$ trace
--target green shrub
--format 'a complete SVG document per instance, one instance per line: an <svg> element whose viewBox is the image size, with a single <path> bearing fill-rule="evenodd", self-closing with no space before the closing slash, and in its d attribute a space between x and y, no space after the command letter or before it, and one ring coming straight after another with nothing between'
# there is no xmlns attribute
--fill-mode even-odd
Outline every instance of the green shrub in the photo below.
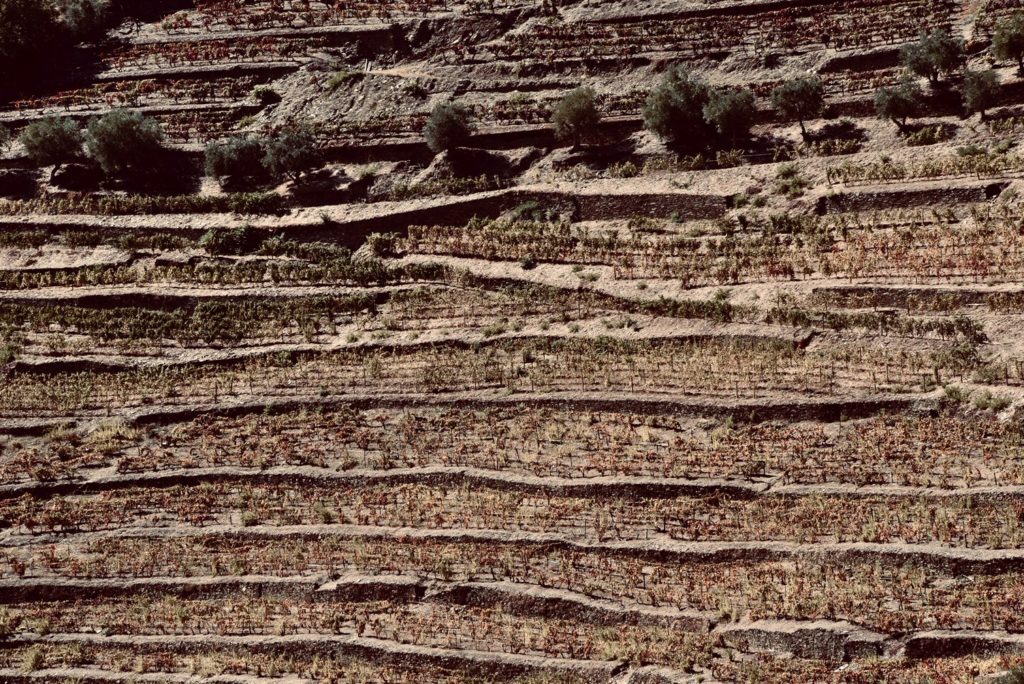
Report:
<svg viewBox="0 0 1024 684"><path fill-rule="evenodd" d="M163 134L159 125L155 120L145 117L141 113L122 109L116 109L89 122L86 137L86 145L90 155L108 175L124 176L130 173L147 173L155 170L155 163L162 150Z"/></svg>
<svg viewBox="0 0 1024 684"><path fill-rule="evenodd" d="M269 87L265 86L261 86L254 89L253 96L261 105L268 106L280 102L282 98L276 91Z"/></svg>
<svg viewBox="0 0 1024 684"><path fill-rule="evenodd" d="M444 151L465 145L468 141L472 132L468 110L460 104L441 103L434 107L427 121L424 131L424 136L428 146L435 154Z"/></svg>
<svg viewBox="0 0 1024 684"><path fill-rule="evenodd" d="M552 120L556 137L560 140L571 142L574 147L578 147L583 139L587 136L594 133L601 119L596 103L596 94L592 87L580 87L566 94L559 102L554 111Z"/></svg>
<svg viewBox="0 0 1024 684"><path fill-rule="evenodd" d="M198 246L212 254L219 255L239 255L256 248L261 240L261 233L249 226L243 226L230 228L220 227L210 229L200 238Z"/></svg>
<svg viewBox="0 0 1024 684"><path fill-rule="evenodd" d="M349 85L361 80L366 76L364 72L348 70L339 70L331 75L328 79L327 84L327 89L333 92L341 87Z"/></svg>
<svg viewBox="0 0 1024 684"><path fill-rule="evenodd" d="M908 146L923 146L936 144L950 140L953 136L952 131L947 127L937 124L936 125L926 126L917 131L906 136L906 141Z"/></svg>
<svg viewBox="0 0 1024 684"><path fill-rule="evenodd" d="M22 659L21 666L21 672L28 673L34 672L42 668L44 663L44 656L40 646L35 646L26 651Z"/></svg>
<svg viewBox="0 0 1024 684"><path fill-rule="evenodd" d="M627 161L611 165L608 169L607 172L610 177L619 178L632 178L637 176L640 174L640 170L634 162L626 160Z"/></svg>
<svg viewBox="0 0 1024 684"><path fill-rule="evenodd" d="M791 197L799 197L811 184L801 175L798 166L790 163L780 165L776 174L775 190L776 194L785 195Z"/></svg>
<svg viewBox="0 0 1024 684"><path fill-rule="evenodd" d="M260 140L239 136L234 136L223 142L214 142L207 145L205 149L205 168L207 175L214 177L233 176L244 178L256 178L267 174L264 165L264 145Z"/></svg>

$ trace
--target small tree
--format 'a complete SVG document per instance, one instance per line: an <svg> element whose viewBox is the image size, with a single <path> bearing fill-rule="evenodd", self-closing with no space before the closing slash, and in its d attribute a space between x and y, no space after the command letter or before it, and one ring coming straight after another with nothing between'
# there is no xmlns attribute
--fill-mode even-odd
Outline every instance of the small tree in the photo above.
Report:
<svg viewBox="0 0 1024 684"><path fill-rule="evenodd" d="M566 94L557 105L553 114L553 122L555 135L559 140L570 141L574 148L578 147L585 136L595 130L600 122L601 117L596 104L596 94L592 87L580 87Z"/></svg>
<svg viewBox="0 0 1024 684"><path fill-rule="evenodd" d="M234 136L222 143L209 143L205 149L205 167L207 175L214 177L233 176L243 178L255 178L265 175L266 171L264 164L264 145L261 141L246 137Z"/></svg>
<svg viewBox="0 0 1024 684"><path fill-rule="evenodd" d="M12 136L10 131L6 126L0 125L0 156L6 153L10 148L12 141Z"/></svg>
<svg viewBox="0 0 1024 684"><path fill-rule="evenodd" d="M923 95L919 85L906 76L898 85L891 87L884 87L877 90L874 97L877 114L879 118L892 120L901 132L905 132L907 120L918 115Z"/></svg>
<svg viewBox="0 0 1024 684"><path fill-rule="evenodd" d="M64 164L74 160L81 154L83 138L79 125L69 118L48 117L27 126L21 134L19 139L30 159L38 166L54 166L50 176L51 180L58 169Z"/></svg>
<svg viewBox="0 0 1024 684"><path fill-rule="evenodd" d="M162 151L163 134L159 125L155 120L144 117L140 112L116 109L89 122L86 138L86 143L89 154L109 176L123 176L129 173L144 173L154 170L155 160Z"/></svg>
<svg viewBox="0 0 1024 684"><path fill-rule="evenodd" d="M739 90L725 89L713 92L703 110L705 120L717 130L719 134L730 139L734 147L739 138L748 136L756 113L754 94L748 89Z"/></svg>
<svg viewBox="0 0 1024 684"><path fill-rule="evenodd" d="M932 85L938 84L940 76L950 74L960 67L964 59L964 48L962 40L953 38L949 33L942 29L936 29L929 33L922 33L917 41L906 46L901 50L901 62L910 71L919 76L926 77Z"/></svg>
<svg viewBox="0 0 1024 684"><path fill-rule="evenodd" d="M424 130L424 136L428 146L435 154L444 151L465 145L472 132L468 110L458 103L442 103L435 106L429 117Z"/></svg>
<svg viewBox="0 0 1024 684"><path fill-rule="evenodd" d="M1017 61L1019 73L1024 74L1024 12L1016 12L997 24L992 40L992 49L995 56L999 59Z"/></svg>
<svg viewBox="0 0 1024 684"><path fill-rule="evenodd" d="M706 83L694 76L684 66L676 66L668 71L661 82L649 95L643 109L644 126L664 141L678 143L702 138L709 132L703 109L710 99L710 90Z"/></svg>
<svg viewBox="0 0 1024 684"><path fill-rule="evenodd" d="M317 144L316 136L312 128L306 125L298 125L285 128L276 136L266 142L264 146L263 166L278 180L286 178L296 181L304 174L323 165L323 155Z"/></svg>
<svg viewBox="0 0 1024 684"><path fill-rule="evenodd" d="M964 75L963 97L965 106L968 112L981 114L982 119L985 119L986 111L997 103L999 98L1000 88L998 76L993 69L982 71L966 71Z"/></svg>
<svg viewBox="0 0 1024 684"><path fill-rule="evenodd" d="M820 77L808 75L790 80L775 88L771 94L772 106L780 115L789 120L798 120L803 138L808 137L805 125L806 120L819 117L824 109L824 88Z"/></svg>

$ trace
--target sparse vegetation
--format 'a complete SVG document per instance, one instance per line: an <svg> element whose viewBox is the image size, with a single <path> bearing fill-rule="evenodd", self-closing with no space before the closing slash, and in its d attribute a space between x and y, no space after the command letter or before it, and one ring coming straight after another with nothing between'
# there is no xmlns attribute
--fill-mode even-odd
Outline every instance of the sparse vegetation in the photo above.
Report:
<svg viewBox="0 0 1024 684"><path fill-rule="evenodd" d="M1019 17L1007 3L899 0L816 3L538 3L383 0L372 3L195 3L183 6L56 0L42 20L28 0L0 0L0 15L29 33L0 24L1 119L14 138L0 167L0 375L0 681L62 677L469 684L485 680L562 684L651 679L834 684L996 681L1024 665L1020 577L1024 354L1015 336L1024 321L1020 82L1007 76ZM13 44L24 60L12 75L6 49Z"/></svg>

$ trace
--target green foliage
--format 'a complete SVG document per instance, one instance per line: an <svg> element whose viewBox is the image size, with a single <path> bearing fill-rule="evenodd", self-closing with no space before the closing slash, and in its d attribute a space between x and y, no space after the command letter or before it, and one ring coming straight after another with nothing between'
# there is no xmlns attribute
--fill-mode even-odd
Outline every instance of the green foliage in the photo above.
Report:
<svg viewBox="0 0 1024 684"><path fill-rule="evenodd" d="M344 70L339 70L331 75L328 79L327 84L328 91L334 91L341 87L356 83L365 77L365 73L360 71Z"/></svg>
<svg viewBox="0 0 1024 684"><path fill-rule="evenodd" d="M907 120L919 114L923 97L923 93L918 85L909 78L904 78L898 85L890 87L882 87L877 90L874 97L876 111L879 118L888 119L894 122L901 131L905 130Z"/></svg>
<svg viewBox="0 0 1024 684"><path fill-rule="evenodd" d="M905 139L908 146L924 146L936 144L950 140L953 136L952 128L939 124L925 126L918 130L907 135Z"/></svg>
<svg viewBox="0 0 1024 684"><path fill-rule="evenodd" d="M44 664L44 656L42 650L39 646L35 646L25 652L22 658L21 667L21 671L25 673L30 673L42 668Z"/></svg>
<svg viewBox="0 0 1024 684"><path fill-rule="evenodd" d="M797 197L803 194L806 189L810 186L810 182L801 174L798 165L791 163L787 163L779 166L776 175L775 189L776 194L784 195L790 197Z"/></svg>
<svg viewBox="0 0 1024 684"><path fill-rule="evenodd" d="M283 208L282 197L275 193L231 193L223 195L207 196L193 194L187 195L88 195L70 198L19 200L0 200L0 215L55 214L80 214L108 216L133 214L138 215L165 213L180 214L203 213L278 214Z"/></svg>
<svg viewBox="0 0 1024 684"><path fill-rule="evenodd" d="M644 126L666 142L678 143L702 139L709 131L704 116L704 107L708 104L710 97L710 90L707 84L693 75L684 66L675 66L668 71L660 84L650 93L643 109Z"/></svg>
<svg viewBox="0 0 1024 684"><path fill-rule="evenodd" d="M429 117L424 130L424 136L428 146L435 154L444 151L463 146L467 143L472 131L468 110L460 104L454 103L441 103L434 107Z"/></svg>
<svg viewBox="0 0 1024 684"><path fill-rule="evenodd" d="M289 178L294 181L299 179L302 175L323 165L323 155L317 143L314 131L306 125L288 127L265 143L264 148L263 166L277 179Z"/></svg>
<svg viewBox="0 0 1024 684"><path fill-rule="evenodd" d="M982 71L967 70L964 75L963 96L965 108L971 113L979 113L984 117L986 111L998 102L1000 90L999 77L993 69Z"/></svg>
<svg viewBox="0 0 1024 684"><path fill-rule="evenodd" d="M770 95L773 108L785 119L798 121L802 132L806 137L805 121L820 116L824 108L824 87L820 77L808 75L795 78L788 81L775 88Z"/></svg>
<svg viewBox="0 0 1024 684"><path fill-rule="evenodd" d="M596 94L592 87L580 87L570 92L563 97L555 108L552 120L556 137L560 140L572 142L574 147L578 147L584 137L595 131L600 122L601 117L596 104Z"/></svg>
<svg viewBox="0 0 1024 684"><path fill-rule="evenodd" d="M748 136L756 113L755 101L753 93L747 89L738 90L725 89L712 92L707 103L703 108L705 120L722 136L730 139L734 144L737 139Z"/></svg>
<svg viewBox="0 0 1024 684"><path fill-rule="evenodd" d="M155 170L155 163L162 150L163 134L159 125L155 120L144 117L140 112L121 109L116 109L89 122L86 137L86 144L90 155L109 176L124 176L130 173L147 173Z"/></svg>
<svg viewBox="0 0 1024 684"><path fill-rule="evenodd" d="M266 171L264 164L264 145L258 140L241 136L234 136L222 143L215 142L207 145L205 149L205 168L207 175L214 177L233 176L243 178L255 178L265 175Z"/></svg>
<svg viewBox="0 0 1024 684"><path fill-rule="evenodd" d="M997 24L992 40L992 48L994 55L999 59L1017 61L1020 72L1024 74L1024 12L1018 11L1007 17Z"/></svg>
<svg viewBox="0 0 1024 684"><path fill-rule="evenodd" d="M19 138L29 158L38 166L61 165L77 158L81 152L83 137L78 124L69 118L50 117L34 122L26 127Z"/></svg>
<svg viewBox="0 0 1024 684"><path fill-rule="evenodd" d="M962 40L954 38L944 29L936 29L929 33L922 32L918 40L902 48L900 55L902 64L911 72L919 76L926 77L933 84L937 83L941 75L947 75L957 70L964 61L964 46Z"/></svg>
<svg viewBox="0 0 1024 684"><path fill-rule="evenodd" d="M238 255L254 249L261 242L261 234L248 225L233 228L221 227L210 228L200 239L198 246L215 255Z"/></svg>

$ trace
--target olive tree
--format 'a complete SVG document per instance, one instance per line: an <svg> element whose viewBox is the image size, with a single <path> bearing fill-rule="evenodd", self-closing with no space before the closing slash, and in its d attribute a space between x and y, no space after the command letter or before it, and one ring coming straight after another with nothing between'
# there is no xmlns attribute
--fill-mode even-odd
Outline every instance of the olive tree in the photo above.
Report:
<svg viewBox="0 0 1024 684"><path fill-rule="evenodd" d="M425 126L424 135L428 146L435 154L444 151L465 145L468 141L473 129L471 125L468 110L458 103L442 103L435 106L430 115Z"/></svg>
<svg viewBox="0 0 1024 684"><path fill-rule="evenodd" d="M666 142L678 143L700 139L708 134L708 125L703 111L710 99L710 89L707 84L695 76L683 66L675 66L666 73L660 84L651 91L643 108L643 118L645 127Z"/></svg>
<svg viewBox="0 0 1024 684"><path fill-rule="evenodd" d="M86 135L86 144L89 154L99 165L106 174L113 176L125 176L129 173L147 173L154 170L157 159L162 151L163 133L158 123L136 111L116 109L89 122Z"/></svg>
<svg viewBox="0 0 1024 684"><path fill-rule="evenodd" d="M965 107L969 113L980 113L984 120L987 110L998 103L1000 91L999 77L993 69L982 71L966 71L964 75L963 98Z"/></svg>
<svg viewBox="0 0 1024 684"><path fill-rule="evenodd" d="M601 119L596 102L596 93L592 87L580 87L566 94L559 102L554 111L552 120L556 137L560 140L571 142L574 148L579 146L583 138L596 129Z"/></svg>
<svg viewBox="0 0 1024 684"><path fill-rule="evenodd" d="M1019 73L1024 74L1024 12L1018 11L997 23L992 40L992 48L994 55L999 59L1017 61Z"/></svg>
<svg viewBox="0 0 1024 684"><path fill-rule="evenodd" d="M30 124L22 131L19 139L29 158L38 166L52 166L51 179L63 164L70 162L79 157L82 149L83 137L78 124L69 118L48 117Z"/></svg>
<svg viewBox="0 0 1024 684"><path fill-rule="evenodd" d="M932 85L938 84L941 76L951 74L961 66L964 60L964 48L963 41L953 37L944 29L936 29L929 33L922 33L917 41L903 47L900 54L902 64L911 72L919 76L926 77Z"/></svg>
<svg viewBox="0 0 1024 684"><path fill-rule="evenodd" d="M909 78L905 77L898 85L879 88L875 93L874 99L877 114L879 118L892 120L901 132L905 131L907 120L918 115L920 111L923 94L919 86Z"/></svg>
<svg viewBox="0 0 1024 684"><path fill-rule="evenodd" d="M737 90L723 89L712 92L703 108L703 112L706 122L715 128L720 135L730 140L734 146L739 138L748 136L756 114L754 94L748 89Z"/></svg>
<svg viewBox="0 0 1024 684"><path fill-rule="evenodd" d="M266 169L264 163L264 143L256 139L240 136L233 136L223 142L214 142L207 145L204 151L206 174L212 177L219 177L230 176L241 178L256 178L266 175Z"/></svg>
<svg viewBox="0 0 1024 684"><path fill-rule="evenodd" d="M788 120L795 120L799 122L802 135L807 138L807 131L804 124L806 120L819 117L824 109L824 88L821 79L816 76L808 75L795 78L785 82L774 89L771 94L772 107L783 117Z"/></svg>
<svg viewBox="0 0 1024 684"><path fill-rule="evenodd" d="M317 143L315 132L307 125L295 125L286 128L264 143L263 165L270 174L279 180L286 178L295 181L305 174L318 168L323 164L323 155Z"/></svg>
<svg viewBox="0 0 1024 684"><path fill-rule="evenodd" d="M68 32L70 38L74 41L83 41L96 39L102 36L111 19L112 15L110 4L105 0L59 0L60 18Z"/></svg>

